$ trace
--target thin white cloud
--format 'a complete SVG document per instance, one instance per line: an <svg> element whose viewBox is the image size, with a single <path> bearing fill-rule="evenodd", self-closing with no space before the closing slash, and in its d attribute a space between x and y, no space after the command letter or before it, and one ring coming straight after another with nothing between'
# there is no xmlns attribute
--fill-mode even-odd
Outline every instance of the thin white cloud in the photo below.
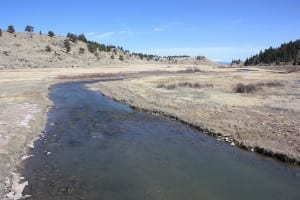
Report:
<svg viewBox="0 0 300 200"><path fill-rule="evenodd" d="M102 33L93 35L94 38L96 38L100 39L112 37L115 33L116 32L105 32L107 33Z"/></svg>
<svg viewBox="0 0 300 200"><path fill-rule="evenodd" d="M161 32L165 31L165 29L160 27L156 27L152 30L155 32Z"/></svg>
<svg viewBox="0 0 300 200"><path fill-rule="evenodd" d="M119 34L123 34L121 35L129 34L127 35L132 34L134 33L134 32L127 30L122 30L117 33Z"/></svg>
<svg viewBox="0 0 300 200"><path fill-rule="evenodd" d="M120 31L112 31L103 33L95 32L91 32L85 33L86 36L91 38L94 39L106 39L114 37L112 36L123 35L133 35L134 33L134 32L127 30L122 30Z"/></svg>
<svg viewBox="0 0 300 200"><path fill-rule="evenodd" d="M92 36L98 33L94 32L89 32L84 35L88 36Z"/></svg>

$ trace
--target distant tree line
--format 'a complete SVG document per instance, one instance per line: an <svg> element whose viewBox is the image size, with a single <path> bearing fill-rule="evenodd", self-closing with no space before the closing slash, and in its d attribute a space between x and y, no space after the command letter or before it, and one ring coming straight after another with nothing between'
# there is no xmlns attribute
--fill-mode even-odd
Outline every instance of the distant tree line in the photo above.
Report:
<svg viewBox="0 0 300 200"><path fill-rule="evenodd" d="M87 40L84 34L83 33L79 35L78 35L68 32L66 36L66 37L70 39L70 41L74 42L75 44L78 40L86 43L87 41Z"/></svg>
<svg viewBox="0 0 300 200"><path fill-rule="evenodd" d="M243 62L239 59L235 60L233 59L231 63L231 65L237 64L236 65L242 64L240 63Z"/></svg>
<svg viewBox="0 0 300 200"><path fill-rule="evenodd" d="M156 59L160 58L158 56L150 54L136 53L132 53L133 56L139 57L139 59L143 60L144 59L149 60L147 61L154 59L155 58Z"/></svg>
<svg viewBox="0 0 300 200"><path fill-rule="evenodd" d="M116 50L114 49L119 49L116 46L112 45L107 45L101 44L97 42L93 41L87 41L88 49L91 53L96 53L98 49L98 51L110 52L113 51L116 53ZM124 52L124 51L119 48L120 50Z"/></svg>
<svg viewBox="0 0 300 200"><path fill-rule="evenodd" d="M297 41L290 41L289 43L285 43L281 44L281 46L277 48L273 48L271 47L262 51L258 54L246 59L244 63L245 66L251 65L268 64L278 64L276 65L283 64L289 64L300 65L300 40L295 40Z"/></svg>

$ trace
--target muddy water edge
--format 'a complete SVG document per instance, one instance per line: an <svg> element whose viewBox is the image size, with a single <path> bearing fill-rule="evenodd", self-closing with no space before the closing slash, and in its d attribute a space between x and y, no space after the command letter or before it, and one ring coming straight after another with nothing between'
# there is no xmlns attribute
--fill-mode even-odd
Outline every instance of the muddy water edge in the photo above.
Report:
<svg viewBox="0 0 300 200"><path fill-rule="evenodd" d="M48 122L44 134L35 143L35 148L28 153L34 156L25 161L20 170L22 174L29 183L22 194L31 195L30 199L134 199L191 199L273 199L300 199L300 167L289 165L233 147L218 141L183 124L163 117L137 111L103 96L96 92L85 89L84 82L58 84L52 87L50 93L50 97L54 104L48 115Z"/></svg>

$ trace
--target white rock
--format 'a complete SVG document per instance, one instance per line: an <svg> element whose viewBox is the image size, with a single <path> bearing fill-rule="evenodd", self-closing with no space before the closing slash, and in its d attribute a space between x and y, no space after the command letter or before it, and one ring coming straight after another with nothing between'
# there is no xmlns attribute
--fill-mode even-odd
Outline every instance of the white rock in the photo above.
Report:
<svg viewBox="0 0 300 200"><path fill-rule="evenodd" d="M34 143L31 143L26 146L32 149L34 149Z"/></svg>
<svg viewBox="0 0 300 200"><path fill-rule="evenodd" d="M22 157L21 160L23 161L28 159L32 157L34 157L34 155L26 155Z"/></svg>

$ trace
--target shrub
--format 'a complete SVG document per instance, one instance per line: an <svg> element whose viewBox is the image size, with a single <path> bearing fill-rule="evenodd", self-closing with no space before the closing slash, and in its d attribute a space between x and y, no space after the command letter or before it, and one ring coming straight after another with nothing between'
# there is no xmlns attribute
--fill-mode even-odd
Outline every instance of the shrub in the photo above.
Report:
<svg viewBox="0 0 300 200"><path fill-rule="evenodd" d="M111 55L111 59L115 59L115 56L113 55Z"/></svg>
<svg viewBox="0 0 300 200"><path fill-rule="evenodd" d="M277 81L273 81L275 82L269 82L265 83L265 86L270 87L279 87L283 86L283 84Z"/></svg>
<svg viewBox="0 0 300 200"><path fill-rule="evenodd" d="M172 84L168 85L162 84L157 85L157 89L158 88L173 89L177 87L177 86L180 87L185 87L197 89L212 87L214 87L213 84L207 84L195 83L185 82L181 82L177 84Z"/></svg>
<svg viewBox="0 0 300 200"><path fill-rule="evenodd" d="M85 50L84 48L80 47L79 50L79 54L84 54Z"/></svg>
<svg viewBox="0 0 300 200"><path fill-rule="evenodd" d="M287 71L287 73L291 73L300 71L300 67L298 66L294 66L290 67ZM300 62L297 64L300 65Z"/></svg>
<svg viewBox="0 0 300 200"><path fill-rule="evenodd" d="M54 32L50 30L49 32L48 30L48 36L50 37L54 37L55 36Z"/></svg>
<svg viewBox="0 0 300 200"><path fill-rule="evenodd" d="M0 29L0 37L1 37L3 33L2 29Z"/></svg>
<svg viewBox="0 0 300 200"><path fill-rule="evenodd" d="M120 54L119 59L120 61L124 61L124 57L121 55Z"/></svg>
<svg viewBox="0 0 300 200"><path fill-rule="evenodd" d="M9 25L7 31L7 32L12 33L16 32L15 31L14 26L13 25Z"/></svg>
<svg viewBox="0 0 300 200"><path fill-rule="evenodd" d="M65 39L64 42L64 48L65 48L67 53L70 52L71 48L69 39Z"/></svg>
<svg viewBox="0 0 300 200"><path fill-rule="evenodd" d="M169 90L171 89L175 89L176 87L176 85L174 84L169 84L171 85L167 85L165 88Z"/></svg>
<svg viewBox="0 0 300 200"><path fill-rule="evenodd" d="M193 73L200 72L202 71L198 68L194 67L195 68L188 68L184 70L180 70L176 72L178 73Z"/></svg>
<svg viewBox="0 0 300 200"><path fill-rule="evenodd" d="M52 50L50 46L48 44L45 48L46 53L47 52L51 52Z"/></svg>
<svg viewBox="0 0 300 200"><path fill-rule="evenodd" d="M94 43L90 43L90 41L87 45L88 49L91 53L95 53L97 51L97 47Z"/></svg>
<svg viewBox="0 0 300 200"><path fill-rule="evenodd" d="M166 86L163 84L159 84L158 83L157 88L164 88Z"/></svg>
<svg viewBox="0 0 300 200"><path fill-rule="evenodd" d="M235 93L253 93L257 91L258 89L257 85L253 84L249 84L245 85L242 83L238 83L236 87L234 89Z"/></svg>

